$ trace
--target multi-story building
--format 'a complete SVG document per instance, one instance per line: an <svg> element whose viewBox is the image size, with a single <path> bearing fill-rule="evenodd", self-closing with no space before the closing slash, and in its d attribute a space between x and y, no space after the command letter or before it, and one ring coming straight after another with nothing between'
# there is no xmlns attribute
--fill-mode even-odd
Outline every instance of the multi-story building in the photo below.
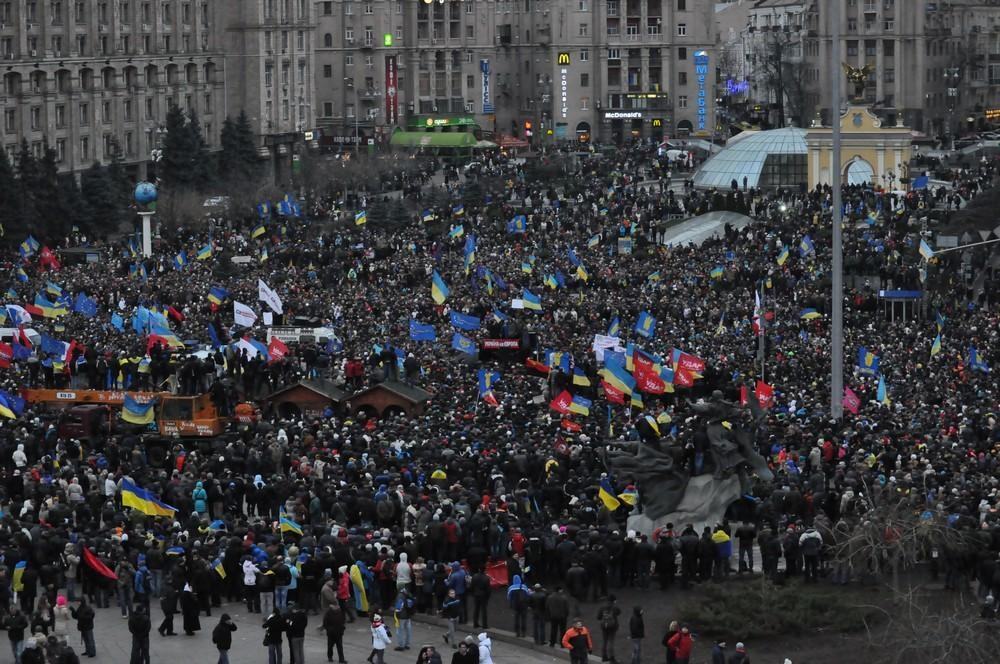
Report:
<svg viewBox="0 0 1000 664"><path fill-rule="evenodd" d="M905 3L900 0L834 0L840 3L840 34L842 62L857 67L872 66L865 100L892 123L899 116L906 125L936 135L954 134L983 119L989 110L1000 108L1000 3L995 0L952 0L948 2ZM839 64L832 62L831 0L758 0L750 11L743 44L751 79L751 94L771 122L777 124L780 114L806 125L818 111L828 121L830 92L835 81L841 86L843 99L853 94Z"/></svg>
<svg viewBox="0 0 1000 664"><path fill-rule="evenodd" d="M713 4L707 0L515 0L405 2L398 0L320 0L317 4L317 120L328 143L379 142L412 115L471 113L485 131L525 136L529 122L536 140L620 140L684 133L710 135L715 127L715 80Z"/></svg>
<svg viewBox="0 0 1000 664"><path fill-rule="evenodd" d="M54 148L62 171L78 172L110 158L115 144L137 176L144 177L151 154L161 141L168 109L174 105L198 112L208 146L218 146L221 126L227 114L235 116L245 108L261 138L262 154L270 155L268 136L312 126L311 0L69 0L0 1L0 56L3 79L0 107L3 119L2 147L12 155L23 137L39 155L45 140ZM286 54L266 56L268 36L278 44L288 41ZM267 98L265 80L269 64L275 84L273 99Z"/></svg>

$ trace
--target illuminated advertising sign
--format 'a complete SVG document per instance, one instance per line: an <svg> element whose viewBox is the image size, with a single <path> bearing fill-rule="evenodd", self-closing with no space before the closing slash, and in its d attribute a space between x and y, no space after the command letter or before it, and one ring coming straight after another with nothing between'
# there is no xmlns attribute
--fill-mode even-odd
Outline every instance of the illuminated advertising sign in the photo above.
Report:
<svg viewBox="0 0 1000 664"><path fill-rule="evenodd" d="M696 124L699 131L706 131L707 123L707 79L709 68L709 57L706 51L700 50L694 53L694 61L698 95L697 96L697 117Z"/></svg>

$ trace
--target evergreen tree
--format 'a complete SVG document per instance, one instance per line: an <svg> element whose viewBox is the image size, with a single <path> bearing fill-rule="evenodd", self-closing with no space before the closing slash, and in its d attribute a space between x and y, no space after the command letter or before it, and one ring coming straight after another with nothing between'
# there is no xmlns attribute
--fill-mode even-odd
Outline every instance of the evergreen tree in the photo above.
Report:
<svg viewBox="0 0 1000 664"><path fill-rule="evenodd" d="M213 178L207 144L204 138L203 131L197 114L193 109L187 112L187 120L188 139L191 149L190 161L194 177L193 181L195 190L204 190Z"/></svg>
<svg viewBox="0 0 1000 664"><path fill-rule="evenodd" d="M19 207L17 183L15 177L14 170L5 149L0 149L0 221L5 235L11 235L15 237L22 235L25 229L17 213Z"/></svg>
<svg viewBox="0 0 1000 664"><path fill-rule="evenodd" d="M158 175L167 189L184 189L193 188L197 182L197 170L194 162L197 152L197 146L193 140L189 125L190 120L178 106L172 106L168 112L166 119L166 132L162 145L162 158L158 165Z"/></svg>
<svg viewBox="0 0 1000 664"><path fill-rule="evenodd" d="M129 207L132 201L132 183L125 168L122 151L116 139L112 141L111 159L105 171L107 179L107 193L109 208L107 222L112 229L116 229L130 217Z"/></svg>
<svg viewBox="0 0 1000 664"><path fill-rule="evenodd" d="M90 238L99 231L92 225L93 215L87 202L84 198L74 176L70 173L59 175L59 187L68 216L67 222L70 228L74 226ZM106 236L106 232L100 233Z"/></svg>
<svg viewBox="0 0 1000 664"><path fill-rule="evenodd" d="M258 165L258 159L252 127L246 113L242 111L236 120L227 117L223 125L221 135L221 150L218 161L220 178L234 182L255 180L259 172Z"/></svg>
<svg viewBox="0 0 1000 664"><path fill-rule="evenodd" d="M107 169L96 161L80 176L80 191L83 204L83 210L87 217L82 228L86 228L90 233L99 230L110 229L113 223L114 211L114 203L107 194L111 187Z"/></svg>
<svg viewBox="0 0 1000 664"><path fill-rule="evenodd" d="M64 235L69 231L68 219L69 215L65 200L59 187L59 181L57 157L55 149L50 146L46 140L44 144L41 159L37 160L37 166L33 189L36 196L36 208L40 222L38 227L40 232L46 235L56 237Z"/></svg>

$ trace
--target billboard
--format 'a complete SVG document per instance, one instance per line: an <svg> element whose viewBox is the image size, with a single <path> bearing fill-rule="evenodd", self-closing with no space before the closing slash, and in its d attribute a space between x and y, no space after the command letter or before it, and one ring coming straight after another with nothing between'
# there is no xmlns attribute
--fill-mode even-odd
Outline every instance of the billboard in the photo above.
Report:
<svg viewBox="0 0 1000 664"><path fill-rule="evenodd" d="M482 113L488 115L495 114L495 109L492 100L490 82L490 61L487 59L480 59L480 67L482 75Z"/></svg>
<svg viewBox="0 0 1000 664"><path fill-rule="evenodd" d="M398 124L398 69L397 56L385 56L385 110L386 124L389 126L394 126Z"/></svg>

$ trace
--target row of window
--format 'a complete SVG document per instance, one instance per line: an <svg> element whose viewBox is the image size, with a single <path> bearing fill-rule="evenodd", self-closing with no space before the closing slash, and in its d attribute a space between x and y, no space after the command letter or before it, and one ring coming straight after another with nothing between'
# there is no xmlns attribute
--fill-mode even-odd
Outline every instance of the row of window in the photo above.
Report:
<svg viewBox="0 0 1000 664"><path fill-rule="evenodd" d="M289 49L290 39L289 31L281 31L278 37L271 31L264 31L265 50L274 50L275 46L280 44L280 49L285 50ZM295 36L295 41L296 47L300 52L306 49L306 32L302 30L297 30Z"/></svg>
<svg viewBox="0 0 1000 664"><path fill-rule="evenodd" d="M3 129L6 134L18 134L21 130L18 121L18 110L8 108L3 111ZM28 109L29 127L31 131L40 131L44 129L43 110L41 106L33 106ZM114 120L114 108L111 101L104 101L99 104L95 104L94 108L99 109L99 121L104 124L112 124ZM81 128L90 126L92 119L92 105L88 102L78 102L78 124ZM53 110L55 129L64 129L67 125L67 105L58 103ZM133 100L122 100L121 110L123 122L135 122ZM157 109L153 98L147 98L145 101L144 120L157 120ZM204 93L201 114L211 114L213 110L213 101L211 93ZM185 95L185 105L190 109L194 102L194 95ZM167 107L173 106L173 97L167 97Z"/></svg>
<svg viewBox="0 0 1000 664"><path fill-rule="evenodd" d="M135 39L128 35L124 35L115 40L108 36L100 36L92 43L88 35L76 35L72 42L57 34L50 38L48 45L54 57L83 56L107 56L117 54L148 54L154 51L154 38L150 35L143 35ZM161 35L155 43L159 51L166 53L176 52L185 53L192 52L192 35L182 35L179 40L169 35ZM28 36L26 40L26 51L20 55L27 57L38 57L43 55L41 51L44 45L37 36ZM0 40L0 53L4 59L13 59L15 55L15 38L3 36ZM208 48L208 33L202 35L200 47L203 52ZM75 47L71 54L67 49L70 43Z"/></svg>
<svg viewBox="0 0 1000 664"><path fill-rule="evenodd" d="M135 132L127 131L122 134L121 139L117 139L113 133L104 133L102 143L103 149L102 154L104 159L112 159L117 148L125 159L138 157ZM91 137L87 136L79 137L77 160L78 164L88 165L94 157L91 153ZM57 163L64 163L67 158L67 138L57 138L52 146L55 150ZM43 157L44 141L33 141L30 146L31 152L36 159ZM19 143L9 143L4 147L10 159L14 160L20 149ZM213 143L212 124L207 122L204 126L204 139L210 147ZM146 131L146 146L155 146L156 139L152 128Z"/></svg>
<svg viewBox="0 0 1000 664"><path fill-rule="evenodd" d="M52 0L46 3L30 0L26 2L21 1L23 18L29 25L39 22L42 17L51 25L62 25L64 21L64 10L71 11L72 21L77 24L86 24L93 15L88 9L88 3L82 0L71 2ZM134 3L127 0L120 0L117 4L118 15L113 16L113 2L96 2L96 18L99 25L107 25L113 20L118 23L130 23L133 17L132 8L138 6L138 17L140 22L146 24L152 23L155 11L151 2ZM195 11L190 2L180 3L180 11L175 13L175 4L163 2L157 15L165 25L173 23L176 16L183 25L190 25ZM15 3L8 1L0 2L0 21L10 24L13 20ZM200 5L200 19L202 27L207 27L209 23L209 6L207 1Z"/></svg>

